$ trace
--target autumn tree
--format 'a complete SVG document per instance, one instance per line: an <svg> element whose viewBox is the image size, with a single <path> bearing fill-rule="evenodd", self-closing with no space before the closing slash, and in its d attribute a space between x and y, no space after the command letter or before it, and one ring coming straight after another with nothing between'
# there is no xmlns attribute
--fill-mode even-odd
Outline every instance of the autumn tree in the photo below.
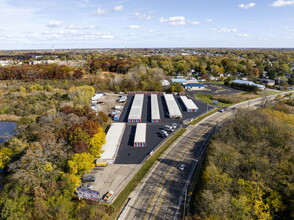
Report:
<svg viewBox="0 0 294 220"><path fill-rule="evenodd" d="M69 92L68 93L69 98L75 103L79 105L87 105L90 103L91 97L93 97L95 93L95 89L91 86L89 86L85 85L87 86L82 86L74 87L70 88Z"/></svg>
<svg viewBox="0 0 294 220"><path fill-rule="evenodd" d="M94 168L94 156L89 153L77 153L73 155L72 159L68 161L68 166L71 174L79 174L87 172Z"/></svg>

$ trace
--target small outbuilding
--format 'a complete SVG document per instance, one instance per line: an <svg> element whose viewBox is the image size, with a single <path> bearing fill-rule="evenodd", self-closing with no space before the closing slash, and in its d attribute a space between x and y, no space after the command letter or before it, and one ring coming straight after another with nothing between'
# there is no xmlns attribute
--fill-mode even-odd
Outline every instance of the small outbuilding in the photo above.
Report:
<svg viewBox="0 0 294 220"><path fill-rule="evenodd" d="M187 96L180 96L181 99L185 106L187 112L198 112L199 109L198 108L196 105L193 101L193 100L187 98Z"/></svg>
<svg viewBox="0 0 294 220"><path fill-rule="evenodd" d="M206 85L197 83L187 83L189 84L185 84L184 87L186 91L190 91L201 90L205 89Z"/></svg>
<svg viewBox="0 0 294 220"><path fill-rule="evenodd" d="M182 114L176 101L175 100L174 96L171 94L164 94L164 96L167 106L170 119L171 118L182 118Z"/></svg>
<svg viewBox="0 0 294 220"><path fill-rule="evenodd" d="M121 140L123 136L126 125L125 123L112 123L106 135L106 142L103 146L102 149L104 152L100 155L100 159L106 161L110 164L113 164L115 160L121 141Z"/></svg>
<svg viewBox="0 0 294 220"><path fill-rule="evenodd" d="M170 81L172 81L172 83L186 83L186 79L182 78L174 78Z"/></svg>
<svg viewBox="0 0 294 220"><path fill-rule="evenodd" d="M135 96L132 105L129 115L128 120L128 122L141 122L142 111L144 98L144 94L135 94Z"/></svg>
<svg viewBox="0 0 294 220"><path fill-rule="evenodd" d="M147 126L146 123L138 123L136 127L135 137L134 142L134 147L145 147L146 145L146 130Z"/></svg>
<svg viewBox="0 0 294 220"><path fill-rule="evenodd" d="M151 122L154 123L159 123L161 121L160 118L160 113L159 109L158 100L157 94L151 94Z"/></svg>

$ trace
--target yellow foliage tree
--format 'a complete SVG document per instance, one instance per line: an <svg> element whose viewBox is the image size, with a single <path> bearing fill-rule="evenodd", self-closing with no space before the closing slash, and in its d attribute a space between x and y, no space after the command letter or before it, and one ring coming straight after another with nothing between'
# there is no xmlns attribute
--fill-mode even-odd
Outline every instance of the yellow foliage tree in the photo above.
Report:
<svg viewBox="0 0 294 220"><path fill-rule="evenodd" d="M6 163L8 163L10 161L12 154L13 156L13 152L10 148L4 147L2 148L0 148L0 169L3 169L5 167Z"/></svg>
<svg viewBox="0 0 294 220"><path fill-rule="evenodd" d="M73 155L72 160L70 160L69 159L68 164L70 171L71 174L79 174L90 171L90 170L94 168L94 156L89 153L77 153Z"/></svg>
<svg viewBox="0 0 294 220"><path fill-rule="evenodd" d="M89 86L85 85L87 86L82 86L74 87L70 88L68 95L71 100L74 101L75 104L83 105L87 105L90 103L91 97L93 97L95 93L95 89L91 86Z"/></svg>
<svg viewBox="0 0 294 220"><path fill-rule="evenodd" d="M98 127L97 133L90 139L90 151L92 155L96 158L99 158L101 153L103 152L102 150L102 146L106 143L105 138L106 136L104 131L102 127Z"/></svg>

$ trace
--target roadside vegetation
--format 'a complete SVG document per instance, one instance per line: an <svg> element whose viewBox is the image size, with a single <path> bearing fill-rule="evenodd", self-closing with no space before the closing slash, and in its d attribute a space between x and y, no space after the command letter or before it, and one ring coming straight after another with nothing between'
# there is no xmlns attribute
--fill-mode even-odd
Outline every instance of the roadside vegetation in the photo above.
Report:
<svg viewBox="0 0 294 220"><path fill-rule="evenodd" d="M238 93L234 94L218 95L201 94L197 94L193 95L198 99L209 104L212 104L219 107L227 107L236 104L240 102L246 101L252 99L259 98L260 96L260 95L252 93ZM213 104L213 100L218 100L218 102L217 104Z"/></svg>
<svg viewBox="0 0 294 220"><path fill-rule="evenodd" d="M197 118L188 124L190 125L194 125L198 123L205 118L213 114L219 110L217 109L213 109L215 110L212 110L209 112Z"/></svg>
<svg viewBox="0 0 294 220"><path fill-rule="evenodd" d="M0 219L7 219L105 219L112 211L111 207L94 202L88 201L78 201L76 194L76 187L80 186L82 176L94 167L94 158L99 158L100 153L102 153L102 146L105 142L105 129L109 122L109 117L102 112L97 114L88 107L81 104L92 95L94 88L87 86L79 86L70 88L69 92L62 94L67 97L65 102L75 102L76 106L62 106L63 99L51 98L48 102L53 101L52 105L46 105L46 99L43 104L39 98L39 92L32 94L29 97L35 99L35 103L40 105L40 112L33 112L37 117L31 117L32 110L26 111L25 107L27 103L26 97L22 101L24 106L23 111L28 112L28 116L22 113L18 114L22 116L18 122L22 124L18 127L19 134L5 143L0 145L0 169L5 169L7 173L4 187L1 192L0 203Z"/></svg>
<svg viewBox="0 0 294 220"><path fill-rule="evenodd" d="M113 206L114 210L115 210L112 216L112 219L115 219L121 210L125 202L130 194L142 180L146 175L151 168L157 161L162 154L168 149L170 145L180 137L186 130L187 129L182 128L179 130L168 139L165 143L161 145L157 151L147 160L146 161L135 175L124 189L118 196L112 206Z"/></svg>
<svg viewBox="0 0 294 220"><path fill-rule="evenodd" d="M214 137L208 148L208 152L203 173L198 188L195 193L192 210L194 219L292 219L294 215L293 209L294 205L293 201L294 193L293 188L294 148L294 138L293 98L287 98L274 104L268 104L265 108L254 110L239 110L236 114L234 118L224 124Z"/></svg>
<svg viewBox="0 0 294 220"><path fill-rule="evenodd" d="M0 194L0 219L18 219L22 220L31 219L108 219L118 212L129 194L148 171L157 158L186 130L182 129L167 141L143 166L139 176L135 178L119 196L116 202L111 206L84 200L79 202L76 197L76 187L80 185L81 177L94 166L93 159L98 157L102 153L101 148L105 140L105 130L110 122L108 116L102 112L94 112L89 108L91 95L98 91L110 92L147 91L180 92L184 90L181 84L175 83L170 86L162 86L160 81L164 78L168 80L176 76L187 76L209 81L212 76L223 81L227 78L229 73L233 77L241 77L245 76L255 81L266 72L268 77L272 79L280 77L284 79L286 74L290 74L288 81L281 82L286 85L294 85L292 65L294 57L293 51L260 50L212 50L200 49L201 53L207 55L179 55L182 51L176 51L168 49L161 55L154 55L156 50L150 49L139 50L133 49L123 50L115 49L108 52L97 51L86 53L78 50L71 52L53 52L35 53L24 51L0 51L1 59L11 61L12 65L0 66L0 121L17 121L19 134L4 144L0 144L0 168L6 171L5 185ZM223 107L253 98L258 94L245 93L225 96L214 96L198 95L199 99L212 103L213 98L219 100L219 106ZM289 100L271 108L286 113L293 112L293 100ZM50 61L57 63L30 65L34 61ZM220 56L209 55L214 53ZM279 195L284 196L279 190ZM192 123L196 123L201 117Z"/></svg>

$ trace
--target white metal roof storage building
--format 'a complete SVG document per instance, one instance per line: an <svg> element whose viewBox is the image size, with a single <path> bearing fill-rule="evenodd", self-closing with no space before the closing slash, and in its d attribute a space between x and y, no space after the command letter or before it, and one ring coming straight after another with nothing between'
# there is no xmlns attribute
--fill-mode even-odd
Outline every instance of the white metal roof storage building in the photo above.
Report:
<svg viewBox="0 0 294 220"><path fill-rule="evenodd" d="M136 127L136 131L135 135L134 144L135 147L142 147L146 146L146 123L138 123Z"/></svg>
<svg viewBox="0 0 294 220"><path fill-rule="evenodd" d="M187 96L180 96L182 101L184 104L186 108L187 112L197 112L199 110L195 103L194 104L193 100L187 98Z"/></svg>
<svg viewBox="0 0 294 220"><path fill-rule="evenodd" d="M176 101L175 100L173 95L171 94L164 94L164 96L168 109L169 113L169 117L172 118L182 118L182 114L180 110Z"/></svg>
<svg viewBox="0 0 294 220"><path fill-rule="evenodd" d="M106 138L106 144L104 144L102 148L104 152L100 155L100 160L104 160L108 162L110 164L114 163L117 153L118 150L123 136L126 125L125 123L112 123L112 124L107 133Z"/></svg>
<svg viewBox="0 0 294 220"><path fill-rule="evenodd" d="M134 98L132 106L129 114L128 121L129 122L141 122L142 111L144 98L144 94L136 94Z"/></svg>
<svg viewBox="0 0 294 220"><path fill-rule="evenodd" d="M159 123L160 121L160 115L158 103L158 99L157 94L151 94L151 122L154 123Z"/></svg>

